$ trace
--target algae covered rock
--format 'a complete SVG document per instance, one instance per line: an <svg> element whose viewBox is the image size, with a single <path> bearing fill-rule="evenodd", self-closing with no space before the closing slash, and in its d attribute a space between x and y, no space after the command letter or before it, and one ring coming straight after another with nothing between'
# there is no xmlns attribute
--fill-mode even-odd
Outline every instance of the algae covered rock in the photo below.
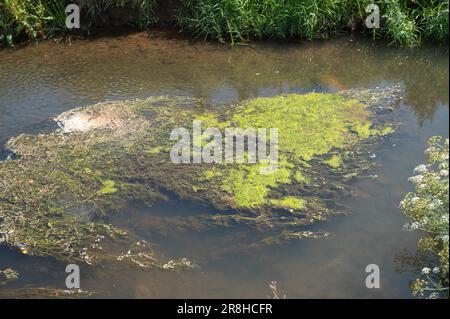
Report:
<svg viewBox="0 0 450 319"><path fill-rule="evenodd" d="M337 208L337 199L349 191L347 180L373 165L366 153L376 141L392 131L393 124L386 114L399 99L399 89L394 87L374 90L351 90L335 94L319 93L284 95L271 98L259 98L220 108L218 112L206 111L200 99L181 97L160 97L120 102L109 102L72 110L56 117L60 129L48 134L18 136L8 141L6 147L16 154L15 158L0 162L0 240L26 254L49 255L60 259L78 260L91 263L107 260L124 260L124 248L141 239L132 232L107 223L109 214L120 211L131 199L149 204L166 200L169 194L185 199L206 204L216 209L210 214L192 217L167 218L166 223L176 222L177 227L202 227L243 223L261 230L263 243L277 242L283 239L314 237L320 235L304 229L306 225L323 220ZM175 163L171 158L175 141L170 138L178 127L190 133L200 121L204 130L213 127L220 131L226 128L278 128L277 168L270 173L263 173L268 163L234 162L194 162L196 142L194 137L188 163ZM209 133L203 131L198 142L203 145L212 143ZM159 264L151 253L147 261L164 269L164 263ZM184 266L191 263L181 259L172 264Z"/></svg>

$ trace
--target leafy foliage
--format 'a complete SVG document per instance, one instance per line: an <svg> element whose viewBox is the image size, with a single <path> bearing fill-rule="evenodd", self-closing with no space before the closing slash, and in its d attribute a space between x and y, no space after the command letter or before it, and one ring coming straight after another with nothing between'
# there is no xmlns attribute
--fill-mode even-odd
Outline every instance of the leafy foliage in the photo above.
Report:
<svg viewBox="0 0 450 319"><path fill-rule="evenodd" d="M87 11L86 18L90 26L97 20L109 9L113 7L125 7L134 9L138 15L134 25L140 28L144 28L149 26L156 22L154 15L154 8L156 4L156 0L141 0L137 1L125 0L81 0L77 1L61 0L0 0L0 44L5 43L11 47L15 41L25 40L51 36L57 33L59 34L67 31L65 23L67 16L65 12L66 5L73 3L78 3L81 9Z"/></svg>
<svg viewBox="0 0 450 319"><path fill-rule="evenodd" d="M183 0L178 17L178 22L183 30L191 31L202 37L216 39L222 42L228 41L232 43L250 38L289 38L300 37L309 39L329 37L331 34L357 28L362 28L365 17L368 15L365 11L366 6L373 3L378 5L383 19L381 29L372 31L377 35L386 35L393 43L411 46L420 43L421 37L446 42L448 35L448 0L441 1L435 0L410 1L402 0L307 0L303 1L291 0L195 0Z"/></svg>
<svg viewBox="0 0 450 319"><path fill-rule="evenodd" d="M426 152L428 156L427 164L419 165L415 170L416 175L409 179L417 186L415 192L407 194L400 206L404 213L412 221L405 225L405 229L412 231L418 230L425 235L418 243L418 249L434 257L434 265L422 268L422 277L417 279L412 286L413 294L421 296L425 296L429 298L448 297L449 249L449 179L448 175L449 163L449 139L444 140L440 137L434 137L429 140L429 147Z"/></svg>

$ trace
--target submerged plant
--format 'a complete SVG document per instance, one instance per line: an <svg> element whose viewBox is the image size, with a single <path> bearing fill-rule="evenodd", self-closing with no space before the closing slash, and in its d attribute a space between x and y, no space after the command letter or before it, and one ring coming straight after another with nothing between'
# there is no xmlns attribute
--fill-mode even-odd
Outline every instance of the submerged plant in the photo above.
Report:
<svg viewBox="0 0 450 319"><path fill-rule="evenodd" d="M417 186L415 192L407 194L400 206L405 215L412 220L404 226L406 230L422 232L423 236L418 243L418 249L425 254L432 257L431 263L422 267L422 276L416 280L412 286L413 294L430 298L448 298L449 286L448 280L449 270L449 155L449 140L438 137L434 137L429 140L429 147L426 152L428 159L427 164L419 165L415 170L416 175L409 179Z"/></svg>
<svg viewBox="0 0 450 319"><path fill-rule="evenodd" d="M254 99L230 106L220 113L205 113L201 107L201 101L191 98L169 98L165 97L99 104L66 112L57 117L60 129L51 133L35 135L20 135L8 141L7 146L18 158L0 162L0 237L3 243L15 248L26 254L53 256L62 260L73 260L93 264L104 261L127 261L142 267L151 267L166 270L192 268L193 263L186 259L177 259L165 263L159 261L151 247L130 230L121 229L109 222L109 217L121 212L130 200L148 204L166 200L169 193L179 198L204 203L221 211L205 215L169 217L164 221L178 228L220 226L241 223L261 231L259 241L266 244L278 243L291 239L320 237L322 233L305 230L305 226L324 220L336 209L336 198L350 191L345 181L373 165L365 150L381 138L382 134L359 135L355 127L368 124L373 132L384 132L384 115L399 98L399 90L395 87L375 90L349 90L334 94L306 94ZM202 119L217 127L246 127L263 128L277 126L280 132L280 164L274 174L262 174L258 164L176 164L171 161L169 154L174 142L169 138L173 129L180 127L192 128L193 120ZM339 167L322 163L333 153L341 159Z"/></svg>
<svg viewBox="0 0 450 319"><path fill-rule="evenodd" d="M287 298L286 294L282 293L280 290L276 281L273 281L268 285L271 291L272 295L273 296L269 296L269 298L274 299L285 299Z"/></svg>
<svg viewBox="0 0 450 319"><path fill-rule="evenodd" d="M1 286L11 281L12 281L16 280L19 276L19 274L17 271L10 268L6 268L8 269L0 270L0 286Z"/></svg>
<svg viewBox="0 0 450 319"><path fill-rule="evenodd" d="M12 289L4 290L0 291L0 298L3 299L71 299L88 298L96 294L92 292L79 289L66 289L66 290L54 288L46 287L40 287L38 288L28 288Z"/></svg>

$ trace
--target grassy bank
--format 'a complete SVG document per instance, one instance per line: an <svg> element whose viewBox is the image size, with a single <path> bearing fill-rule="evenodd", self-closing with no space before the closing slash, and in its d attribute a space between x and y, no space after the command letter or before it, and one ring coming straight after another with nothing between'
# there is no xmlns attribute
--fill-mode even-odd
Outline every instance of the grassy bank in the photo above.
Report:
<svg viewBox="0 0 450 319"><path fill-rule="evenodd" d="M172 20L177 22L180 29L193 35L215 40L234 43L254 39L274 38L279 39L305 38L310 39L327 38L337 33L355 31L362 31L379 38L388 38L393 44L413 46L427 40L448 43L448 0L226 0L181 0L173 1L178 9L173 11ZM0 0L0 43L11 45L15 42L42 37L50 37L65 31L65 6L69 3L82 3L83 26L87 29L100 25L105 26L130 24L142 29L151 26L160 12L168 4L161 0L76 0ZM373 3L380 7L381 25L379 29L367 29L364 25L364 20L369 15L365 11L366 6Z"/></svg>
<svg viewBox="0 0 450 319"><path fill-rule="evenodd" d="M157 0L0 0L0 43L6 44L11 46L13 43L33 39L48 37L63 34L68 32L65 25L66 15L65 11L66 5L74 3L79 4L81 8L82 24L83 29L87 30L98 25L103 26L109 26L130 24L142 29L150 26L156 21L154 11Z"/></svg>
<svg viewBox="0 0 450 319"><path fill-rule="evenodd" d="M326 38L336 33L359 29L372 33L369 29L364 30L363 22L368 15L365 11L366 5L374 3L380 7L381 27L376 32L376 36L389 38L392 42L401 45L416 45L424 39L428 39L446 42L448 35L448 0L420 0L416 1L404 0L269 0L262 1L257 0L182 0L182 4L178 19L182 28L203 37L232 42L245 40L249 38Z"/></svg>

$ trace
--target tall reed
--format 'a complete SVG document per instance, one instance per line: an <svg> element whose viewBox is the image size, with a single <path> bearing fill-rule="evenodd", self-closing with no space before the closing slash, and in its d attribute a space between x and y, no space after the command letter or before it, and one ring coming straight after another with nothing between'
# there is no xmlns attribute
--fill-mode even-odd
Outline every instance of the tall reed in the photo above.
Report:
<svg viewBox="0 0 450 319"><path fill-rule="evenodd" d="M420 43L422 38L446 42L448 35L448 0L289 0L181 0L181 4L177 19L180 26L184 31L192 32L198 36L206 38L216 39L222 42L228 41L233 42L246 40L250 38L324 38L336 33L359 29L373 34L373 30L366 29L363 23L367 15L365 9L368 4L376 4L380 7L381 19L381 28L375 33L381 36L386 36L395 44L412 46Z"/></svg>
<svg viewBox="0 0 450 319"><path fill-rule="evenodd" d="M94 24L109 9L113 7L125 7L134 9L137 13L137 18L134 24L140 28L145 28L151 25L156 21L154 11L156 0L0 0L0 43L6 43L11 46L15 40L19 40L34 39L40 36L52 36L63 32L67 32L65 21L67 16L65 12L66 5L73 3L80 4L82 10L87 13L84 18L88 20L88 25Z"/></svg>

